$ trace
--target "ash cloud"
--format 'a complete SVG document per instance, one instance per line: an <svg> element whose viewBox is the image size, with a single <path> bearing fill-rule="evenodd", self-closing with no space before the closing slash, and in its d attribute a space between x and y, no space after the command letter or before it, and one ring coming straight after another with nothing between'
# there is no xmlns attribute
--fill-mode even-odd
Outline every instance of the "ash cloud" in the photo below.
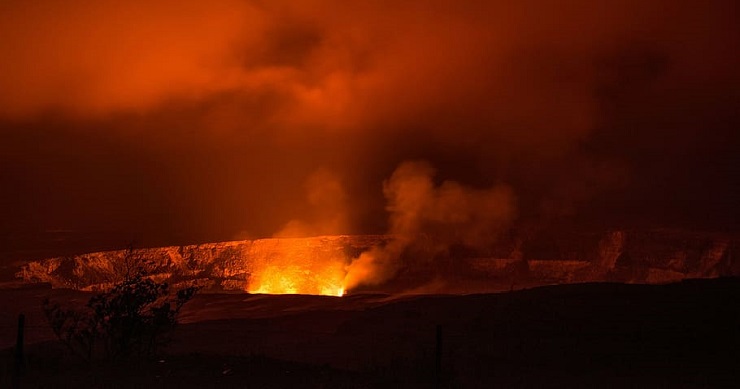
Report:
<svg viewBox="0 0 740 389"><path fill-rule="evenodd" d="M738 56L737 3L732 1L631 1L443 2L409 1L389 7L374 1L262 1L50 2L34 3L11 0L0 4L0 163L4 189L0 201L5 212L0 231L65 229L84 231L110 230L124 242L135 238L145 245L200 242L233 238L237 234L269 237L295 219L307 223L290 234L343 230L347 233L378 233L395 229L385 207L390 196L379 189L403 161L426 160L439 171L436 176L460 186L433 186L435 193L483 191L505 182L517 200L516 222L555 228L561 223L644 224L682 224L694 228L737 228L738 167ZM317 183L320 200L306 191L317 171L331 172ZM449 225L426 218L424 224Z"/></svg>

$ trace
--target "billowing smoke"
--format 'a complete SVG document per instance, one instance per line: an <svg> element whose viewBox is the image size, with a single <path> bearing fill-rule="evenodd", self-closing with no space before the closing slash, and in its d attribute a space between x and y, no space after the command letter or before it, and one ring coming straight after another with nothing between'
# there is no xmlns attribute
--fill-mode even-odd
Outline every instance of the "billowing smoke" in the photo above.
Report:
<svg viewBox="0 0 740 389"><path fill-rule="evenodd" d="M359 285L372 285L384 282L393 276L401 264L402 253L419 240L432 243L432 247L425 247L426 255L434 255L449 248L454 243L476 248L484 248L495 242L498 236L516 217L516 200L510 187L502 183L486 189L473 189L454 181L445 181L438 185L434 183L435 170L425 161L403 162L383 185L383 192L387 202L391 240L387 245L374 248L362 254L348 266L344 289L351 289Z"/></svg>

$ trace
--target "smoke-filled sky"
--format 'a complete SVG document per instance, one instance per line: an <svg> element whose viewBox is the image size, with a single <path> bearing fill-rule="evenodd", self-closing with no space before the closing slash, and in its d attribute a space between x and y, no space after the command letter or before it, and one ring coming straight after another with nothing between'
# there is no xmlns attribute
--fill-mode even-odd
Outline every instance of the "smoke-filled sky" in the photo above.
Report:
<svg viewBox="0 0 740 389"><path fill-rule="evenodd" d="M407 1L400 2L319 0L116 1L4 0L0 4L0 231L3 235L61 230L105 232L146 245L186 243L253 237L394 231L398 216L391 177L401 177L405 166L422 166L432 203L442 206L454 218L454 208L481 223L500 224L502 220L474 216L481 193L505 193L505 224L558 228L563 224L595 227L658 226L737 230L740 192L740 54L740 10L737 1L669 0ZM455 201L445 202L446 195L455 192Z"/></svg>

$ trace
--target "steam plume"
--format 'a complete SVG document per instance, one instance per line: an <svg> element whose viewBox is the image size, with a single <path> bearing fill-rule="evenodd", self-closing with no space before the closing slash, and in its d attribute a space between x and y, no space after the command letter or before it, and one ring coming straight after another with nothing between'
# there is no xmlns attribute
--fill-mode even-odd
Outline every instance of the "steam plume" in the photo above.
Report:
<svg viewBox="0 0 740 389"><path fill-rule="evenodd" d="M473 189L454 181L444 181L438 187L433 180L436 171L426 161L403 162L383 185L389 216L390 231L393 240L383 247L375 247L361 255L348 266L344 288L351 289L361 284L371 285L381 283L392 277L399 266L403 252L423 236L434 244L429 254L445 250L452 244L459 243L472 247L483 248L495 242L499 233L516 218L516 202L513 192L508 186L501 184L485 189Z"/></svg>

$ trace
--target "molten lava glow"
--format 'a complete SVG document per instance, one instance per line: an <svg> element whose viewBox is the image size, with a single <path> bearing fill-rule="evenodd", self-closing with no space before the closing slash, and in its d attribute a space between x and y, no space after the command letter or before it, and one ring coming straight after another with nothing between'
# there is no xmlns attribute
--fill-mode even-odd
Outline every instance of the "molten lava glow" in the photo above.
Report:
<svg viewBox="0 0 740 389"><path fill-rule="evenodd" d="M248 293L277 294L304 294L334 296L343 296L345 292L344 285L344 280L346 273L344 269L348 260L342 251L324 249L320 246L315 246L310 239L295 238L291 239L277 239L261 242L256 242L251 251L267 251L275 255L263 256L255 255L251 258L265 258L254 265L247 289Z"/></svg>
<svg viewBox="0 0 740 389"><path fill-rule="evenodd" d="M254 281L250 282L249 293L274 294L303 294L337 296L344 296L344 289L342 285L343 279L343 274L339 274L329 269L325 271L313 271L305 269L300 266L279 267L275 266L266 268L258 274L253 275Z"/></svg>

